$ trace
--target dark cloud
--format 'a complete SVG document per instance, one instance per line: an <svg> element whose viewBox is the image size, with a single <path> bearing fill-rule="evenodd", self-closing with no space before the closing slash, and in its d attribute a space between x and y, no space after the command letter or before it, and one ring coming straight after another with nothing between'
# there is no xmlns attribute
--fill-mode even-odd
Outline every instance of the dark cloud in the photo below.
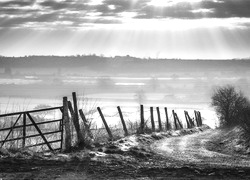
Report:
<svg viewBox="0 0 250 180"><path fill-rule="evenodd" d="M46 0L48 1L45 1L38 4L41 5L41 6L49 8L54 10L65 9L70 6L70 3L65 2L67 1L59 2L51 0Z"/></svg>
<svg viewBox="0 0 250 180"><path fill-rule="evenodd" d="M216 2L210 1L202 1L201 3L201 7L205 9L213 9L214 11L215 12L211 14L210 17L222 18L235 17L250 17L250 0L221 0Z"/></svg>
<svg viewBox="0 0 250 180"><path fill-rule="evenodd" d="M87 17L79 18L74 18L76 17L74 14L65 16L62 16L57 13L53 12L53 13L44 14L39 16L33 16L31 15L26 17L0 18L0 27L4 28L19 27L23 27L24 24L30 23L38 27L42 27L43 23L48 23L45 25L50 25L51 27L56 26L58 26L53 23L55 23L59 24L62 23L62 27L64 22L70 23L72 25L69 27L77 27L84 26L84 24L120 24L123 22L117 19L109 19L101 18L95 19ZM66 27L69 25L66 23L65 26Z"/></svg>
<svg viewBox="0 0 250 180"><path fill-rule="evenodd" d="M16 6L20 7L29 6L33 5L35 2L35 0L10 0L12 1L8 1L0 2L0 6L1 8L6 7L11 7Z"/></svg>
<svg viewBox="0 0 250 180"><path fill-rule="evenodd" d="M141 9L137 17L138 18L187 18L191 19L196 18L219 18L242 17L250 17L250 0L222 0L218 1L206 0L208 1L203 1L191 4L188 2L179 2L172 6L161 7L161 8L157 10L154 6L147 6ZM194 12L197 10L204 10L204 12L198 12L200 11Z"/></svg>

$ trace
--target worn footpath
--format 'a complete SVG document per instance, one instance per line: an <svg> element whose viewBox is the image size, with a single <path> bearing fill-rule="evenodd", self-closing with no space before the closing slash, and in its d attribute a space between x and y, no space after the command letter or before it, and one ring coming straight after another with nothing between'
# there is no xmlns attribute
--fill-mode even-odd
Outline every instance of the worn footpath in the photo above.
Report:
<svg viewBox="0 0 250 180"><path fill-rule="evenodd" d="M250 179L250 161L248 156L238 155L229 155L213 151L210 143L219 131L210 129L206 126L192 129L140 135L133 135L126 137L114 142L96 145L96 147L90 150L78 150L74 152L66 154L58 153L36 153L25 150L17 152L12 152L0 151L0 179L94 179Z"/></svg>

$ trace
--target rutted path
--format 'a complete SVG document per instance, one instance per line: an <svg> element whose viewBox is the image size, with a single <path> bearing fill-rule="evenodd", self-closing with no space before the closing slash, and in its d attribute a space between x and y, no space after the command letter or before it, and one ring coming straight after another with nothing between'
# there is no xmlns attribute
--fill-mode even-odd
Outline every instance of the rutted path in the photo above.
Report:
<svg viewBox="0 0 250 180"><path fill-rule="evenodd" d="M19 152L17 157L6 157L0 158L0 179L56 179L60 180L69 179L109 179L113 180L120 179L143 179L147 180L156 179L188 179L192 180L223 179L229 180L242 179L250 179L250 157L227 155L206 149L206 146L211 144L207 143L222 132L204 128L198 128L180 131L159 133L152 135L143 134L138 136L134 135L126 138L130 140L119 140L119 144L134 144L134 147L128 152L114 151L117 144L109 144L109 153L99 152L87 152L86 150L74 152L67 154L54 154L44 156L37 154L30 157ZM155 141L155 139L165 138L164 139ZM195 134L184 135L191 132ZM210 149L215 146L210 146Z"/></svg>
<svg viewBox="0 0 250 180"><path fill-rule="evenodd" d="M250 158L248 157L237 155L230 155L208 150L206 147L206 143L212 140L212 138L216 136L218 132L211 129L204 132L178 137L168 138L161 140L152 144L151 147L153 149L158 153L169 159L171 163L184 164L192 164L199 165L203 167L225 168L240 167L250 167Z"/></svg>

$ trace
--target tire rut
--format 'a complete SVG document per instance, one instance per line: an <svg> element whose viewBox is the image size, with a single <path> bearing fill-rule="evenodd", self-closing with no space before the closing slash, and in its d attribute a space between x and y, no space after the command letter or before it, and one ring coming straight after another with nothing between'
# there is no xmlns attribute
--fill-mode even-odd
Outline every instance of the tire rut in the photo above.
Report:
<svg viewBox="0 0 250 180"><path fill-rule="evenodd" d="M178 137L166 138L152 144L151 147L154 151L173 161L177 164L181 162L181 163L201 165L220 167L250 167L250 159L246 157L238 155L230 155L208 150L206 147L206 143L212 140L218 133L211 129L204 132Z"/></svg>

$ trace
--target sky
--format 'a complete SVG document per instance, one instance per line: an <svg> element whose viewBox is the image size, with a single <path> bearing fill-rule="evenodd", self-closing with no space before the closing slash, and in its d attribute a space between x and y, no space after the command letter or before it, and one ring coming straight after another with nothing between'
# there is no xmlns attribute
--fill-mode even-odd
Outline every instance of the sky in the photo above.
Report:
<svg viewBox="0 0 250 180"><path fill-rule="evenodd" d="M222 59L245 58L250 57L250 0L0 0L0 55L5 56L53 55L65 56L72 55L87 55L92 54L108 56L124 56L128 55L136 57L147 58L170 58L193 59Z"/></svg>

